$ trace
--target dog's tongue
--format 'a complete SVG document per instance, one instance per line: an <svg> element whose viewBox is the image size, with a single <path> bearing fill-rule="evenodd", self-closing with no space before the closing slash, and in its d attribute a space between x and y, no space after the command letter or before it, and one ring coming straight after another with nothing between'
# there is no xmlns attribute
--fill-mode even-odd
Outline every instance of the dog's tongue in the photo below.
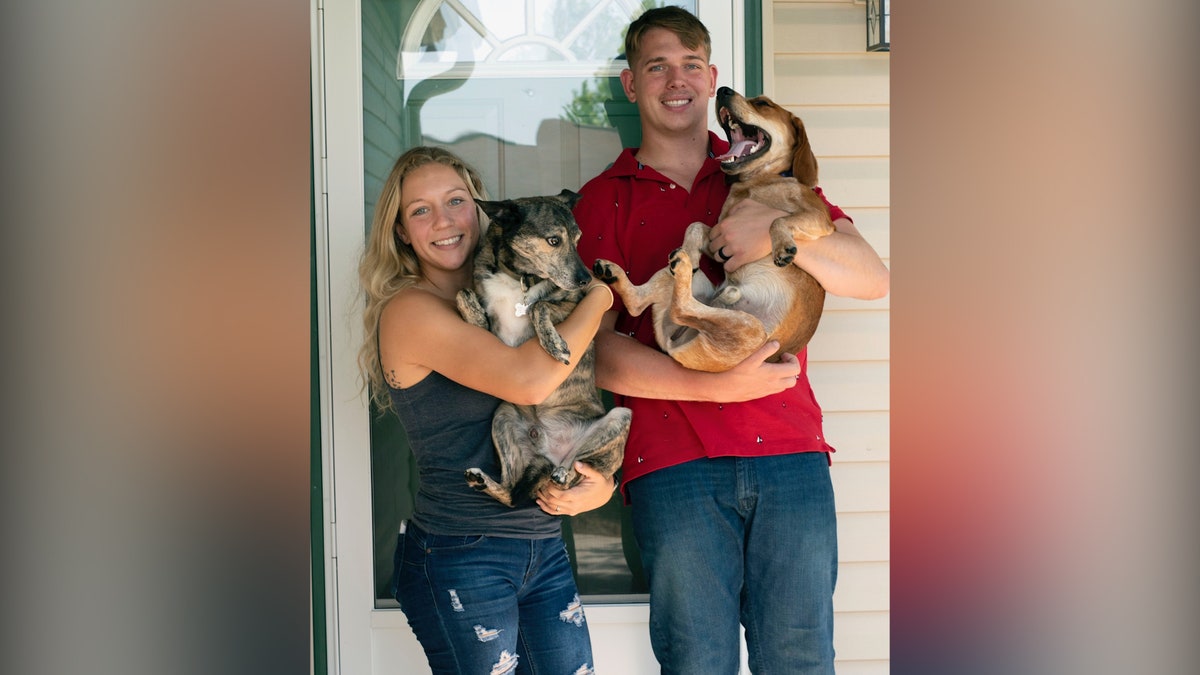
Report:
<svg viewBox="0 0 1200 675"><path fill-rule="evenodd" d="M749 140L741 140L731 145L729 152L716 158L716 160L722 162L736 159L741 156L748 153L754 144L754 142Z"/></svg>

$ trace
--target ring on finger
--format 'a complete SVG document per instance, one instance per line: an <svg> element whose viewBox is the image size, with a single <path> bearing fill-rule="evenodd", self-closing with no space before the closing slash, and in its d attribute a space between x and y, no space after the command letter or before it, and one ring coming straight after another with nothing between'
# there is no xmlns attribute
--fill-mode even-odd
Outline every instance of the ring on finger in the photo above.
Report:
<svg viewBox="0 0 1200 675"><path fill-rule="evenodd" d="M731 256L725 253L723 245L714 254L721 262L725 262L731 259Z"/></svg>

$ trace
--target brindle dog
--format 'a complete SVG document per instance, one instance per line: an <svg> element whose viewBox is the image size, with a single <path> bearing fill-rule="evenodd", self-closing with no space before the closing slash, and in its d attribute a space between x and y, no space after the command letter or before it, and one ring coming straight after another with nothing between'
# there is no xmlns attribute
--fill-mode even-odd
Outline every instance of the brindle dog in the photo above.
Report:
<svg viewBox="0 0 1200 675"><path fill-rule="evenodd" d="M576 307L592 277L575 249L581 233L571 211L581 196L566 189L558 195L498 201L476 201L491 220L481 242L474 266L474 288L461 290L456 299L460 314L472 324L488 329L510 345L518 345L535 335L544 349L563 364L571 362L568 345L555 328ZM620 466L632 416L628 408L616 407L606 413L594 380L594 344L590 343L572 373L544 402L533 406L502 402L493 417L492 433L502 470L499 482L475 466L464 473L469 484L509 506L528 501L548 482L563 488L577 484L582 478L572 465L581 460L609 478Z"/></svg>

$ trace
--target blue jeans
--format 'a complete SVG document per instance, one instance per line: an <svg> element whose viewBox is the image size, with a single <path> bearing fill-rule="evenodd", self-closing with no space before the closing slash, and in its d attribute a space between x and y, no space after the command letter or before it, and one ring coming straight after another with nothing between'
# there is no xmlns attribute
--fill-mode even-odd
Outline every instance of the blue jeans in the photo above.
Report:
<svg viewBox="0 0 1200 675"><path fill-rule="evenodd" d="M482 675L506 673L586 674L594 668L587 624L562 538L526 539L480 536L447 536L427 534L409 522L405 533L400 535L394 559L393 592L424 650L434 675Z"/></svg>
<svg viewBox="0 0 1200 675"><path fill-rule="evenodd" d="M825 453L809 452L771 457L698 459L636 478L626 486L632 503L632 521L650 585L650 638L663 674L737 673L739 666L739 623L745 627L750 670L761 675L833 674L833 595L837 572L836 513L827 457Z"/></svg>

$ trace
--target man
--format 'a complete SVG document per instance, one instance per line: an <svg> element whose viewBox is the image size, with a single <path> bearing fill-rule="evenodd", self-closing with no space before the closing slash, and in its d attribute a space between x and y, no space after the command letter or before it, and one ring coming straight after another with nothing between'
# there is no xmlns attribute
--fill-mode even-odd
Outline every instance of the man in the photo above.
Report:
<svg viewBox="0 0 1200 675"><path fill-rule="evenodd" d="M623 468L624 489L650 585L650 638L663 673L736 673L739 666L739 623L745 627L751 669L763 673L833 673L833 593L837 568L835 511L821 413L807 381L805 351L772 364L764 361L779 346L772 342L730 372L708 373L686 370L656 348L650 312L631 318L618 298L597 337L597 383L635 411ZM574 211L584 233L578 249L586 262L605 257L624 268L638 285L663 266L693 220L714 225L711 251L724 250L726 271L766 255L770 249L768 224L781 213L751 201L715 225L728 189L715 157L727 151L729 144L707 130L708 111L718 83L708 31L696 17L676 6L648 10L628 28L625 45L629 68L620 74L625 94L640 109L642 147L623 151L612 166L581 189L583 197ZM887 294L889 271L841 210L830 204L836 233L813 242L799 242L795 261L834 294L867 299ZM716 280L723 270L707 257L700 266Z"/></svg>

